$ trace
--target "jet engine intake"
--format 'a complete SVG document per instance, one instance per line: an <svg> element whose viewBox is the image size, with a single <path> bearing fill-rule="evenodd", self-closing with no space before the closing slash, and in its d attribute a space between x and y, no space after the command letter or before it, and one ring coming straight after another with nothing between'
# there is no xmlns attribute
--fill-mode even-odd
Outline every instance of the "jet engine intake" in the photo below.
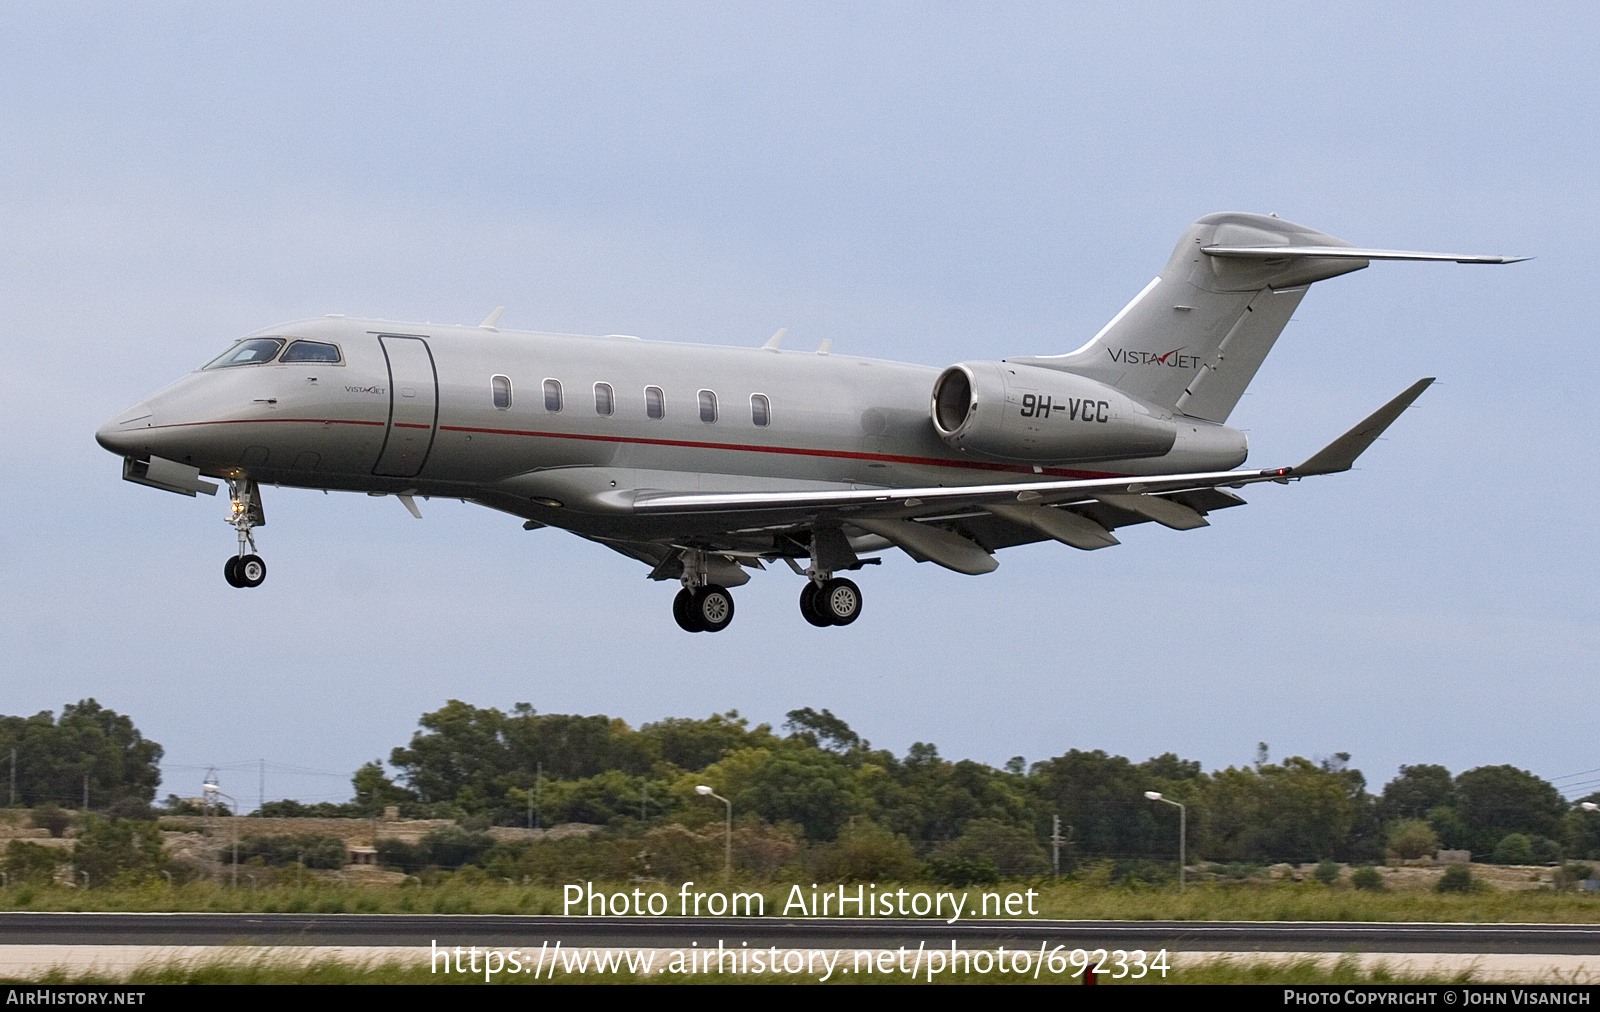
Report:
<svg viewBox="0 0 1600 1012"><path fill-rule="evenodd" d="M1161 418L1149 407L1100 382L1069 373L1004 362L968 362L949 367L937 378L932 392L930 412L937 433L951 447L985 459L1036 464L1055 464L1150 457L1165 454L1175 443L1177 429L1170 418Z"/></svg>

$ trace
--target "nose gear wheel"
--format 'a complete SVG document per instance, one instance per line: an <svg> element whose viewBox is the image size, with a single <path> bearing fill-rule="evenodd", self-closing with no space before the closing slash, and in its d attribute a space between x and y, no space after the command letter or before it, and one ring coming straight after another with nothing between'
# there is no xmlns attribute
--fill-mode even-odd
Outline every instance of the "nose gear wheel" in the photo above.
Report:
<svg viewBox="0 0 1600 1012"><path fill-rule="evenodd" d="M239 586L249 588L258 586L264 581L266 574L266 565L260 557L253 554L238 557L234 569L234 574Z"/></svg>

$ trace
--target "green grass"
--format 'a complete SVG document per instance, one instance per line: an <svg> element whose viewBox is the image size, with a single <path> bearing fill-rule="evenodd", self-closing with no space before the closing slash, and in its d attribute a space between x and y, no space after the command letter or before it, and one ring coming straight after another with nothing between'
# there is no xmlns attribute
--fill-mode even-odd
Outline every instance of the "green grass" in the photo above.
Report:
<svg viewBox="0 0 1600 1012"><path fill-rule="evenodd" d="M1174 887L1128 887L1045 881L1015 882L991 888L1002 893L1037 888L1036 910L1045 918L1129 920L1267 920L1515 922L1600 923L1600 895L1540 890L1439 894L1427 891L1364 892L1313 882L1205 883L1181 893ZM82 890L56 886L23 886L0 890L0 910L207 912L561 914L562 890L547 886L445 880L438 885L358 886L308 880L306 884L234 889L212 881L173 886L157 881L133 887ZM739 886L764 892L769 916L782 913L787 886ZM640 883L596 883L596 890L632 892ZM677 913L677 886L649 886L670 896L669 912ZM964 919L972 919L982 890L971 889ZM907 891L942 891L943 886L906 884Z"/></svg>

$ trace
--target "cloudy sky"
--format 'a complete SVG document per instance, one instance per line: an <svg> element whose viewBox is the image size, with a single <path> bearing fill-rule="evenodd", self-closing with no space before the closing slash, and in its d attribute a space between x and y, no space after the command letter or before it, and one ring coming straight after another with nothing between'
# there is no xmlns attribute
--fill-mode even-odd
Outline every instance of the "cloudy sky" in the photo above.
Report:
<svg viewBox="0 0 1600 1012"><path fill-rule="evenodd" d="M1589 4L875 4L6 4L0 11L0 386L10 436L0 470L0 712L27 714L93 695L167 747L166 793L194 794L204 765L260 759L341 774L407 740L419 715L451 699L648 720L729 710L776 724L795 706L829 707L883 748L932 740L949 757L1040 759L1076 747L1142 757L1171 750L1213 767L1250 762L1260 740L1277 756L1350 753L1376 787L1404 763L1515 764L1552 778L1600 767L1594 700L1597 637L1593 277L1597 211L1597 14ZM260 543L273 575L258 591L232 590L220 574L233 543L221 499L188 499L129 484L92 436L100 422L260 326L330 312L472 324L501 304L509 327L749 346L786 326L792 348L830 339L838 352L928 364L1072 350L1159 271L1185 224L1219 209L1272 212L1363 245L1537 256L1520 265L1384 264L1316 287L1235 414L1259 467L1294 463L1421 375L1441 378L1352 474L1260 489L1201 532L1138 526L1117 549L1085 554L1051 543L1004 551L998 573L971 579L895 554L864 576L864 618L848 629L816 630L799 619L793 574L769 571L738 592L739 619L718 636L682 634L668 615L672 589L607 549L476 507L432 501L418 523L393 500L269 488ZM344 799L343 778L272 774L267 795ZM230 771L223 789L254 800L256 776Z"/></svg>

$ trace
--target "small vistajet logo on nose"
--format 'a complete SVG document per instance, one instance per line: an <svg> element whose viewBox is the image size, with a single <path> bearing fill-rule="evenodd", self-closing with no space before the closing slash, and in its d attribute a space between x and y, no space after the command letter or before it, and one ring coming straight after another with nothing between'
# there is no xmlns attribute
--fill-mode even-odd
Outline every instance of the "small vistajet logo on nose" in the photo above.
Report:
<svg viewBox="0 0 1600 1012"><path fill-rule="evenodd" d="M370 394L380 395L386 393L386 388L379 386L368 386L346 385L344 388L346 392Z"/></svg>

